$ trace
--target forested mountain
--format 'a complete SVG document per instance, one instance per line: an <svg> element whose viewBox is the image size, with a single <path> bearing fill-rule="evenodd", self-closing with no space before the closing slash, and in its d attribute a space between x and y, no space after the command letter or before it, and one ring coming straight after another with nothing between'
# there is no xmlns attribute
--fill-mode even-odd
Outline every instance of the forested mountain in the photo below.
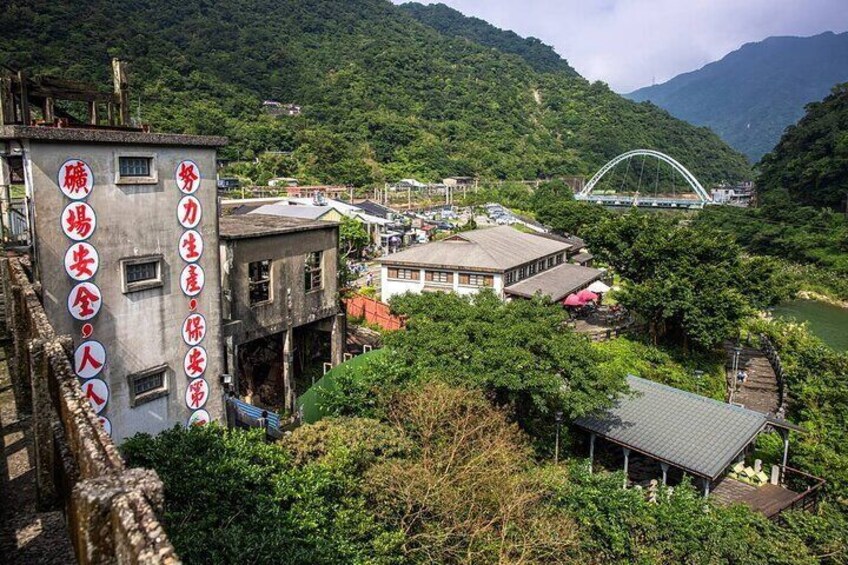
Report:
<svg viewBox="0 0 848 565"><path fill-rule="evenodd" d="M835 84L848 80L848 32L839 34L828 32L810 37L772 37L760 42L747 44L716 62L709 64L698 70L680 75L662 84L640 89L625 96L636 101L650 101L692 124L708 126L730 145L748 156L751 161L757 161L774 147L786 127L796 122L804 114L804 105L823 98Z"/></svg>
<svg viewBox="0 0 848 565"><path fill-rule="evenodd" d="M848 83L835 86L830 95L821 102L816 102L808 105L806 114L797 125L789 127L774 150L762 159L758 190L762 200L767 201L786 194L794 204L819 207L828 207L844 211L848 190Z"/></svg>
<svg viewBox="0 0 848 565"><path fill-rule="evenodd" d="M118 56L130 61L133 117L160 130L229 135L231 144L222 155L246 157L269 149L293 153L274 162L274 173L314 181L364 184L412 176L426 180L451 175L476 175L499 178L535 178L541 175L590 174L615 154L637 147L650 147L673 154L705 182L743 177L749 173L746 161L705 128L693 127L652 106L627 101L600 83L591 84L567 71L538 73L527 60L460 37L452 37L420 22L386 0L130 0L118 3L108 0L28 1L2 3L3 39L0 43L0 65L110 85L109 57ZM263 99L302 104L303 112L299 117L273 117L262 112Z"/></svg>
<svg viewBox="0 0 848 565"><path fill-rule="evenodd" d="M448 36L464 38L484 46L493 48L505 53L518 55L538 72L553 72L560 71L572 76L579 76L576 71L548 45L533 37L524 38L512 31L502 30L478 18L468 17L444 4L430 4L426 5L414 2L400 5L402 9L419 21Z"/></svg>

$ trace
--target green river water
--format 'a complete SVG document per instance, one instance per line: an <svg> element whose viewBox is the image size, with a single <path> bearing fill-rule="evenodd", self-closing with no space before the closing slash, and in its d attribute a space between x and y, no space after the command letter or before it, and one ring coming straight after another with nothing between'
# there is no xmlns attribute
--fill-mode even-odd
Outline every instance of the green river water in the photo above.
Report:
<svg viewBox="0 0 848 565"><path fill-rule="evenodd" d="M848 309L813 300L798 299L784 303L774 309L774 316L783 319L793 319L799 322L808 321L811 332L820 338L831 347L839 351L848 351Z"/></svg>

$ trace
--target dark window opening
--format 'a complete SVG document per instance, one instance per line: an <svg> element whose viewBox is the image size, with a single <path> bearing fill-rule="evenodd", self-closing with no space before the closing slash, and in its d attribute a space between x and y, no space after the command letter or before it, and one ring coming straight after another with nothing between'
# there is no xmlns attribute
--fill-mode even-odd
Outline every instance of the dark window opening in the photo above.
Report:
<svg viewBox="0 0 848 565"><path fill-rule="evenodd" d="M305 290L308 292L320 289L322 286L323 279L322 274L322 252L319 251L308 253L305 265Z"/></svg>
<svg viewBox="0 0 848 565"><path fill-rule="evenodd" d="M270 301L270 260L264 260L249 263L249 296L250 304L254 305Z"/></svg>

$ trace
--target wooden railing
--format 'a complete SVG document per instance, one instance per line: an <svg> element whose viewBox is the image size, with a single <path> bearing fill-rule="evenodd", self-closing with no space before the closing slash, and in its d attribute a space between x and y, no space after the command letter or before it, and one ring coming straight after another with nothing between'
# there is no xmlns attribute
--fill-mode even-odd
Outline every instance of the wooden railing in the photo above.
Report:
<svg viewBox="0 0 848 565"><path fill-rule="evenodd" d="M825 479L810 474L788 466L782 466L781 471L783 484L794 491L796 490L800 491L791 501L776 514L771 519L778 521L783 520L781 513L788 510L801 510L811 512L815 512L818 506L819 498L824 486L826 483Z"/></svg>

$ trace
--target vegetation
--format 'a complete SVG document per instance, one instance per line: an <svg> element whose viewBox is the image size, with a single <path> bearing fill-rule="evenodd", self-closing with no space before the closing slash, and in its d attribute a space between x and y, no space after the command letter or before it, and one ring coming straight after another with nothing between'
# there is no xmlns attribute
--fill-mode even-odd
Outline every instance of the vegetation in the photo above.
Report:
<svg viewBox="0 0 848 565"><path fill-rule="evenodd" d="M656 341L664 338L687 349L690 344L707 351L727 338L737 334L742 321L752 310L776 304L790 293L782 278L779 266L768 260L743 258L737 245L726 235L716 230L697 229L681 223L674 217L634 212L609 217L587 233L587 239L594 253L614 268L624 281L623 290L615 296L617 301L638 314L647 322L649 335Z"/></svg>
<svg viewBox="0 0 848 565"><path fill-rule="evenodd" d="M771 37L759 42L747 44L720 60L695 71L679 75L665 83L641 89L625 96L637 101L649 100L674 115L691 123L709 127L723 139L754 162L773 149L786 128L803 116L805 105L826 96L835 83L845 80L848 75L848 58L837 55L848 51L848 34L828 32L810 37Z"/></svg>
<svg viewBox="0 0 848 565"><path fill-rule="evenodd" d="M155 468L165 483L165 525L180 556L188 563L278 562L293 563L529 563L680 563L723 562L815 564L810 548L840 549L840 540L820 529L823 521L801 516L791 529L781 529L743 507L717 508L687 484L659 492L654 503L638 490L622 490L620 473L587 474L579 460L555 467L535 461L528 438L511 421L509 412L492 406L480 392L436 382L416 385L388 398L382 421L365 418L332 418L300 428L279 444L266 444L255 433L211 427L172 430L153 438L144 434L128 440L123 449L130 463Z"/></svg>
<svg viewBox="0 0 848 565"><path fill-rule="evenodd" d="M760 165L761 173L757 184L758 194L764 203L774 202L778 205L786 205L787 200L795 204L845 211L848 194L848 83L835 86L832 93L821 102L816 102L808 105L806 115L794 126L789 127L773 151L764 157ZM848 34L843 35L848 43Z"/></svg>
<svg viewBox="0 0 848 565"><path fill-rule="evenodd" d="M131 61L132 117L159 130L229 136L231 144L220 153L223 158L253 158L269 150L291 153L261 159L261 169L232 168L232 173L260 182L272 176L294 176L305 182L350 183L358 186L409 177L430 180L456 175L517 179L564 174L588 174L622 151L640 146L671 152L704 182L748 177L748 163L708 130L687 125L655 107L628 102L600 83L590 83L566 70L537 72L538 57L528 53L512 54L515 38L453 37L413 19L409 12L384 0L234 0L169 2L164 0L37 2L8 4L3 20L17 22L5 31L0 49L0 64L71 79L110 84L108 57L117 56ZM301 116L275 116L262 111L262 100L297 103L304 109ZM528 40L534 52L546 49Z"/></svg>

